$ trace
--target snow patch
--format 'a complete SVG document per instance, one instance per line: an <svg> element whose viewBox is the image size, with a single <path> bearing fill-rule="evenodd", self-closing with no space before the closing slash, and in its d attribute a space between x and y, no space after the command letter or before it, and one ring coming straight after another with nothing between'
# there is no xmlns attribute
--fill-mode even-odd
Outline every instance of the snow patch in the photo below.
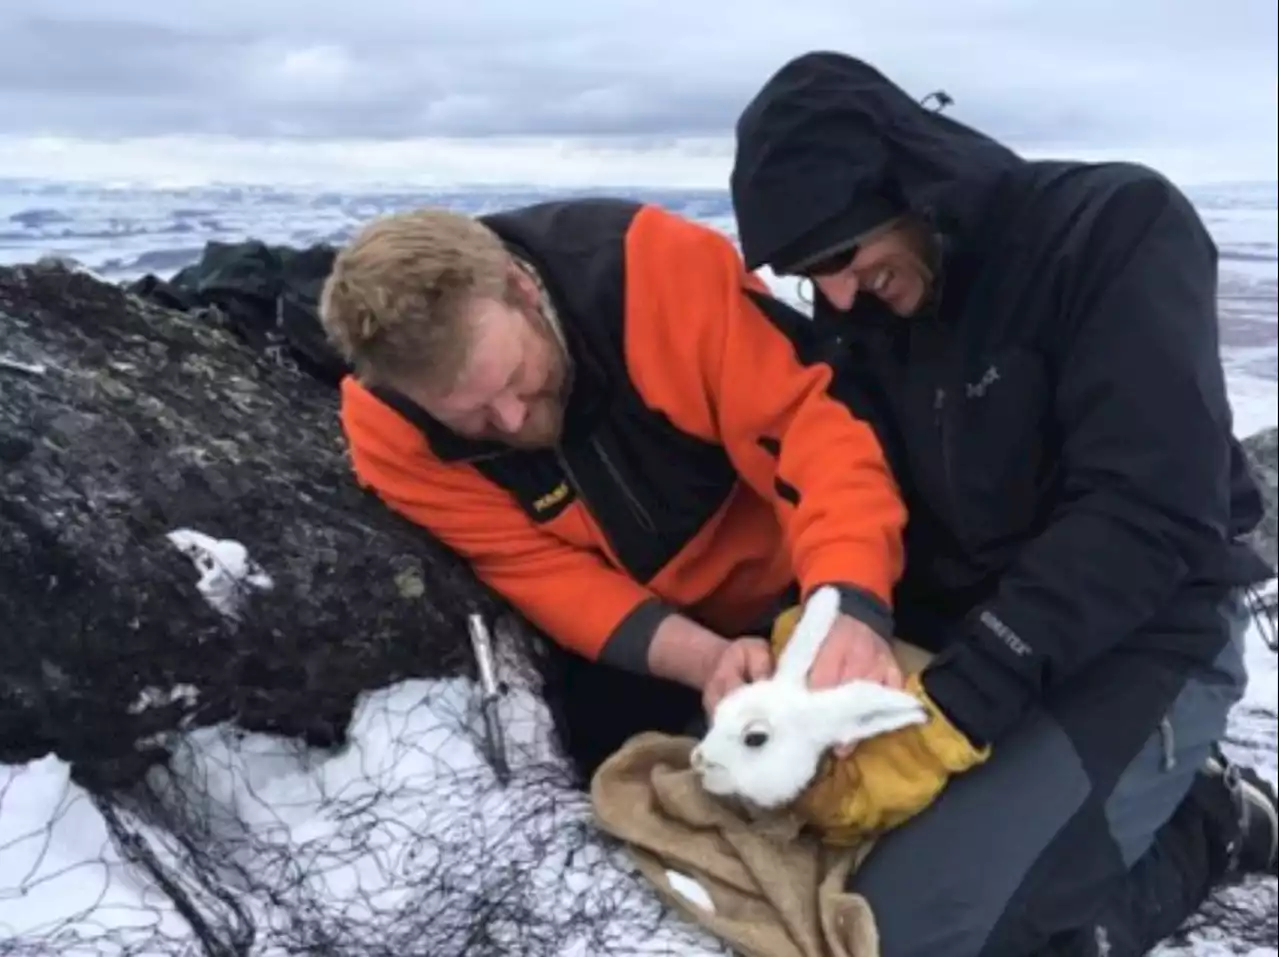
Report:
<svg viewBox="0 0 1280 957"><path fill-rule="evenodd" d="M274 587L273 579L249 556L247 548L239 541L228 539L216 539L202 532L182 527L167 534L170 542L193 561L201 576L197 583L197 588L213 608L228 618L239 619L243 603L249 587L267 591Z"/></svg>
<svg viewBox="0 0 1280 957"><path fill-rule="evenodd" d="M667 870L665 875L672 889L694 905L705 911L715 913L714 903L703 885L688 875L672 870Z"/></svg>
<svg viewBox="0 0 1280 957"><path fill-rule="evenodd" d="M194 708L198 700L199 694L198 689L194 686L186 683L176 685L167 691L154 687L147 687L141 691L138 698L128 707L128 713L135 715L139 714L146 710L181 702L189 709Z"/></svg>

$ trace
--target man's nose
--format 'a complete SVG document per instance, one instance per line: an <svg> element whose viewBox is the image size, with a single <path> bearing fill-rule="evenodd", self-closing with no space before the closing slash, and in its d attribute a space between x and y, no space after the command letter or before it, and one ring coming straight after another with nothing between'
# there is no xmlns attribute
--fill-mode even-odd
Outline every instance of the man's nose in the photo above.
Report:
<svg viewBox="0 0 1280 957"><path fill-rule="evenodd" d="M831 305L840 311L845 311L851 308L858 294L860 286L857 276L850 271L846 271L835 275L817 277L813 279L814 284Z"/></svg>
<svg viewBox="0 0 1280 957"><path fill-rule="evenodd" d="M528 405L514 396L503 396L494 400L490 409L490 416L492 420L499 429L508 433L516 433L521 429L528 414Z"/></svg>
<svg viewBox="0 0 1280 957"><path fill-rule="evenodd" d="M691 750L690 757L690 764L692 769L696 771L702 771L705 767L705 758L700 746L696 746Z"/></svg>

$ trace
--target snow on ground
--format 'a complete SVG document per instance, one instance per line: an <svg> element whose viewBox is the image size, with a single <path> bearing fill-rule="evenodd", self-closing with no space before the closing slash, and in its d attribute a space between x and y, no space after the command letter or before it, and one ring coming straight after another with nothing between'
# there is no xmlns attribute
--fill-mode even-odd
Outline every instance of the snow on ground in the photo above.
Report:
<svg viewBox="0 0 1280 957"><path fill-rule="evenodd" d="M577 957L606 954L724 954L723 947L668 912L638 886L624 858L591 839L586 799L563 788L564 770L548 739L549 719L529 681L517 681L503 705L514 776L506 790L497 785L478 744L475 688L462 681L410 681L365 695L355 716L351 744L342 753L306 753L292 743L217 727L190 734L180 750L174 779L156 779L190 815L230 852L218 863L218 876L258 925L278 931L253 957L285 957L289 915L307 912L333 935L365 926L379 947L394 945L395 913L410 930L433 926L441 957L466 953L467 909L518 891L527 910L489 916L490 934L513 943L509 952L542 952ZM185 952L192 930L163 895L134 868L124 867L108 836L108 822L57 759L47 758L19 767L0 766L0 954L122 955ZM352 223L383 210L424 201L421 195L346 196L245 189L156 191L0 184L0 261L24 261L47 252L69 254L117 279L153 270L164 274L193 259L206 239L236 240L251 235L294 244L346 235ZM1203 195L1201 208L1224 249L1224 353L1239 435L1277 424L1275 186L1265 188ZM1256 629L1249 635L1250 684L1232 719L1228 750L1277 781L1277 663ZM729 229L724 199L705 193L659 197L687 213ZM155 855L181 871L180 849L142 820L132 826ZM474 210L536 199L528 193L492 191L450 200ZM1231 948L1201 930L1194 949L1202 957ZM423 887L437 886L440 912L423 914ZM489 869L441 868L444 862L474 860L478 853ZM276 899L250 889L275 887Z"/></svg>
<svg viewBox="0 0 1280 957"><path fill-rule="evenodd" d="M448 955L467 953L457 938L468 930L468 907L507 899L509 879L518 879L536 909L493 921L488 933L511 942L509 953L525 953L532 932L541 944L552 936L558 948L535 952L580 957L609 953L632 955L719 955L723 948L664 914L656 899L634 893L635 872L619 852L591 841L587 798L564 787L565 770L551 744L549 715L531 687L517 682L501 705L513 778L506 788L499 786L474 733L478 699L471 681L409 681L365 695L354 717L350 744L338 754L310 753L272 736L209 727L189 735L177 760L175 793L204 795L194 815L210 822L216 839L246 848L242 859L222 862L222 880L234 887L240 872L252 886L277 888L276 902L247 894L241 899L259 926L279 927L309 902L322 902L328 923L359 936L394 933L396 913L412 913L411 927L428 929L428 940L454 944ZM120 860L109 841L104 820L57 759L46 758L19 768L0 768L0 954L6 940L30 945L56 937L83 939L82 949L61 948L62 954L154 953L147 944L190 940L190 932L170 903ZM438 913L423 915L424 888L438 888ZM442 877L442 868L486 861L490 871L462 870ZM166 841L144 823L138 829L162 855ZM255 957L289 957L284 943L254 952ZM607 919L606 937L589 917ZM152 779L162 791L168 775ZM247 830L253 842L236 841Z"/></svg>

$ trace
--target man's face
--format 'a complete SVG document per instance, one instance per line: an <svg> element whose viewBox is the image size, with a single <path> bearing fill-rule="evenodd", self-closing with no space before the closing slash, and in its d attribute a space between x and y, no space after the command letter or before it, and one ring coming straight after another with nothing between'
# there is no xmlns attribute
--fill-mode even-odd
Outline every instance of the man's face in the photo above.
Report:
<svg viewBox="0 0 1280 957"><path fill-rule="evenodd" d="M471 438L499 441L518 449L550 448L558 442L563 424L567 362L553 331L546 326L537 309L537 288L521 273L516 278L517 302L488 299L474 301L467 316L476 335L469 361L448 393L413 396L432 416L458 434Z"/></svg>
<svg viewBox="0 0 1280 957"><path fill-rule="evenodd" d="M837 310L847 311L859 295L871 295L883 301L897 316L908 317L916 313L928 296L933 280L933 273L926 263L924 238L907 224L898 224L864 238L850 248L834 254L802 271Z"/></svg>

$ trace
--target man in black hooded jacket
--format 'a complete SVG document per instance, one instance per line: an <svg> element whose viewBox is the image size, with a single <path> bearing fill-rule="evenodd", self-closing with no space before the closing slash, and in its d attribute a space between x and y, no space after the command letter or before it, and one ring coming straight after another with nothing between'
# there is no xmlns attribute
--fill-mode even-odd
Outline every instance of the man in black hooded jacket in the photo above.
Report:
<svg viewBox="0 0 1280 957"><path fill-rule="evenodd" d="M845 399L875 426L908 502L907 566L893 596L896 633L937 653L920 681L926 695L987 759L950 777L930 804L885 835L854 880L877 914L884 957L1022 957L1035 953L1140 954L1177 928L1219 881L1242 873L1276 874L1276 792L1254 772L1230 767L1217 744L1244 686L1245 590L1274 573L1240 538L1261 519L1261 502L1235 438L1218 347L1215 246L1187 199L1166 178L1136 164L1025 161L999 143L917 102L866 63L837 53L811 53L790 61L768 80L738 120L732 195L746 266L812 280L815 310L802 349L838 367Z"/></svg>

